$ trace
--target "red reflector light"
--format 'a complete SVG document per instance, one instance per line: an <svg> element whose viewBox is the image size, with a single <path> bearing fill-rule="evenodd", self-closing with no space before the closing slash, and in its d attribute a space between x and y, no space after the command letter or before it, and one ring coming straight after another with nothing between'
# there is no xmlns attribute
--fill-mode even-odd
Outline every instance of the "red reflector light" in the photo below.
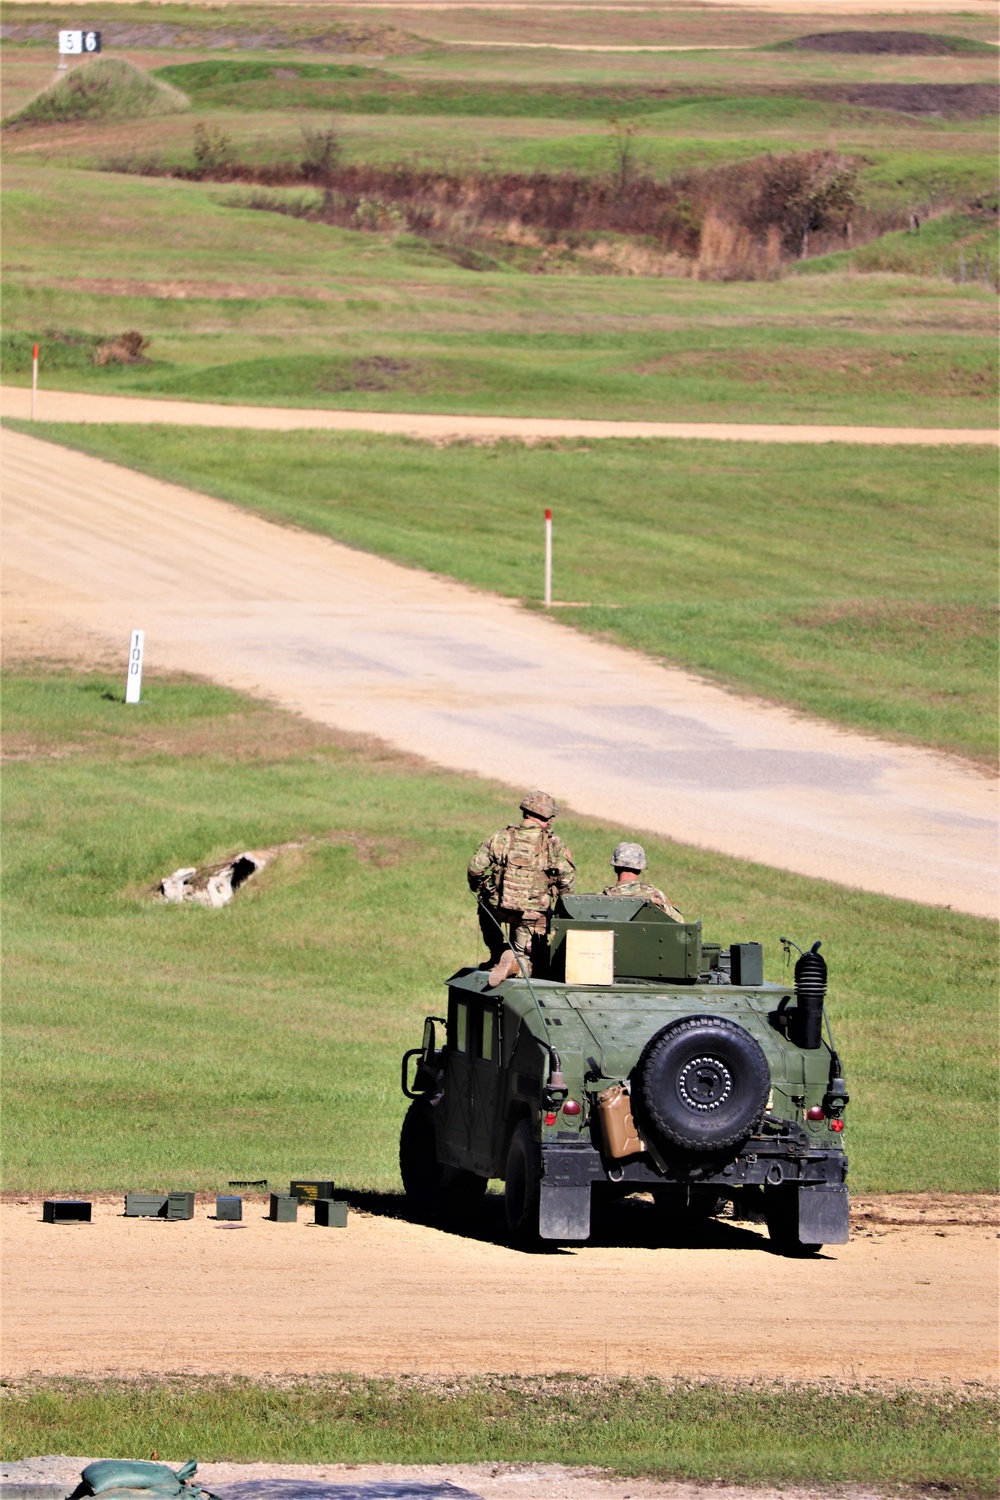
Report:
<svg viewBox="0 0 1000 1500"><path fill-rule="evenodd" d="M567 1099L562 1106L563 1114L570 1116L578 1116L581 1112L581 1105L576 1101L571 1099Z"/></svg>
<svg viewBox="0 0 1000 1500"><path fill-rule="evenodd" d="M813 1106L806 1111L806 1119L813 1121L818 1121L825 1118L824 1109L820 1106Z"/></svg>
<svg viewBox="0 0 1000 1500"><path fill-rule="evenodd" d="M844 1122L840 1119L834 1119L830 1121L830 1129L835 1132L842 1132L844 1128Z"/></svg>
<svg viewBox="0 0 1000 1500"><path fill-rule="evenodd" d="M544 1123L549 1126L556 1124L556 1114L550 1110L544 1117Z"/></svg>

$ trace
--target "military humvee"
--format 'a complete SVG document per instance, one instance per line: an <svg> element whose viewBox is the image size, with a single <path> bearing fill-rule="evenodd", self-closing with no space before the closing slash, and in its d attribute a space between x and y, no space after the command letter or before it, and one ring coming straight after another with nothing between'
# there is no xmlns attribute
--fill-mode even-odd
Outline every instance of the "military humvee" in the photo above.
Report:
<svg viewBox="0 0 1000 1500"><path fill-rule="evenodd" d="M821 1035L827 969L816 945L798 958L792 986L764 982L761 945L735 942L728 948L702 941L701 922L680 924L641 899L566 895L556 907L550 934L547 978L511 978L492 989L485 969L462 969L449 980L447 1018L427 1017L421 1045L403 1056L402 1089L411 1102L401 1131L400 1168L410 1207L422 1215L472 1210L491 1178L504 1179L507 1228L512 1241L585 1241L590 1234L591 1194L651 1192L669 1216L709 1216L738 1195L762 1208L771 1239L787 1254L807 1254L848 1240L847 1158L843 1148L846 1091L837 1054Z"/></svg>

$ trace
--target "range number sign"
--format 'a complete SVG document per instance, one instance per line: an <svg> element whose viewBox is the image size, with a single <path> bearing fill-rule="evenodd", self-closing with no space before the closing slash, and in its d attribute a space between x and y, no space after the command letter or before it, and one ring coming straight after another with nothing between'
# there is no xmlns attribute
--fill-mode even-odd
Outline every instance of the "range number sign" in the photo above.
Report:
<svg viewBox="0 0 1000 1500"><path fill-rule="evenodd" d="M58 34L59 50L60 55L72 55L99 54L101 50L101 35L100 31L60 30Z"/></svg>

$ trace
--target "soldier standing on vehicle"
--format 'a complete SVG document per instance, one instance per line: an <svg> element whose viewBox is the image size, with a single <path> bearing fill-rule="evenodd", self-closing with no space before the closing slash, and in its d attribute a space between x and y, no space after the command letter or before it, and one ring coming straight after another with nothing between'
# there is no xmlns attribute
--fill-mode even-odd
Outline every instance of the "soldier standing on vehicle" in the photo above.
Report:
<svg viewBox="0 0 1000 1500"><path fill-rule="evenodd" d="M644 849L639 843L623 842L615 846L611 861L617 880L600 893L606 896L616 896L642 899L657 906L677 922L684 922L683 916L660 889L640 879L640 874L648 867Z"/></svg>
<svg viewBox="0 0 1000 1500"><path fill-rule="evenodd" d="M469 887L478 897L480 929L490 952L490 985L519 973L517 954L529 975L532 971L532 957L540 958L541 944L536 942L547 933L549 915L559 895L572 892L575 869L570 851L550 827L560 808L552 797L541 791L531 791L519 803L524 816L522 823L501 829L479 846L467 869ZM508 926L510 946L505 946L501 923Z"/></svg>

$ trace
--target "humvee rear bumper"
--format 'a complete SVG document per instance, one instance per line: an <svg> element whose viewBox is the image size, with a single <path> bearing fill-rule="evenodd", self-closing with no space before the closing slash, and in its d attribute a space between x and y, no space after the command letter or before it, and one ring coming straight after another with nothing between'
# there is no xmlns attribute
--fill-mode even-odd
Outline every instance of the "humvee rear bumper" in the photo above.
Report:
<svg viewBox="0 0 1000 1500"><path fill-rule="evenodd" d="M805 1150L789 1151L788 1142L777 1139L749 1141L735 1160L719 1162L718 1158L688 1158L681 1162L664 1162L662 1171L638 1157L608 1164L590 1144L543 1143L539 1233L544 1240L584 1240L589 1237L591 1187L596 1183L623 1185L639 1191L667 1187L717 1188L720 1194L737 1186L799 1186L800 1216L825 1232L819 1243L847 1243L847 1157L839 1151Z"/></svg>

